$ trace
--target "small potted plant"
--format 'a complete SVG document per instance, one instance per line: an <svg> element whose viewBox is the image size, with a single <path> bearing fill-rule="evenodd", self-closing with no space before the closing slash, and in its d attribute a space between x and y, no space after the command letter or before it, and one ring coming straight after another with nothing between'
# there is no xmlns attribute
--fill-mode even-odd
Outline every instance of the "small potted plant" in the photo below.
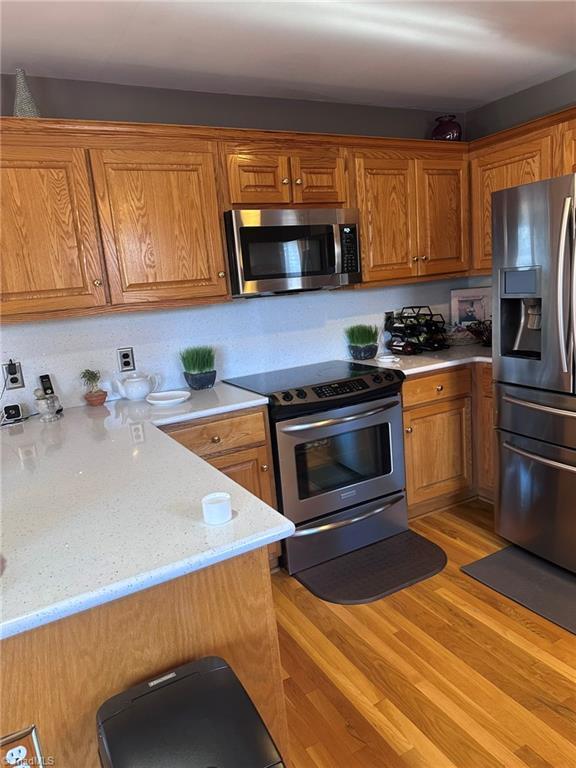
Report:
<svg viewBox="0 0 576 768"><path fill-rule="evenodd" d="M107 391L103 390L99 387L99 384L101 377L100 371L86 369L82 371L80 376L87 389L84 397L88 405L93 406L101 406L107 400Z"/></svg>
<svg viewBox="0 0 576 768"><path fill-rule="evenodd" d="M184 376L189 387L194 390L207 389L213 387L216 377L216 371L214 366L215 358L215 353L213 348L208 346L200 346L183 349L180 353L180 357L184 371Z"/></svg>
<svg viewBox="0 0 576 768"><path fill-rule="evenodd" d="M358 324L345 329L349 352L353 359L360 360L367 360L375 357L378 350L378 339L379 331L377 327L368 325Z"/></svg>

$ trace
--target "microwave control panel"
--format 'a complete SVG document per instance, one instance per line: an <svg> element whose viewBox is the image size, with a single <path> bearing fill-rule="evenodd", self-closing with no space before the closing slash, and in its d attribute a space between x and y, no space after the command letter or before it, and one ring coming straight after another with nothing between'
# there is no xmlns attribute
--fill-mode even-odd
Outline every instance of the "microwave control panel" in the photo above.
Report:
<svg viewBox="0 0 576 768"><path fill-rule="evenodd" d="M348 274L359 273L360 269L358 245L357 229L356 225L340 225L340 234L342 254L342 271Z"/></svg>

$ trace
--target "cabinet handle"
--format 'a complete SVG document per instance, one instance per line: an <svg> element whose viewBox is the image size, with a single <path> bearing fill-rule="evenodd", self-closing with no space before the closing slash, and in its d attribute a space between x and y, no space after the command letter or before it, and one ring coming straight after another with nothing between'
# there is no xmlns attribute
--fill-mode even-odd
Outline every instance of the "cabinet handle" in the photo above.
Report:
<svg viewBox="0 0 576 768"><path fill-rule="evenodd" d="M442 384L440 384L436 386L436 391L438 392L442 392L444 388Z"/></svg>
<svg viewBox="0 0 576 768"><path fill-rule="evenodd" d="M100 279L97 279L93 280L93 285L97 287L101 287L102 285L102 280Z"/></svg>
<svg viewBox="0 0 576 768"><path fill-rule="evenodd" d="M211 442L215 444L217 444L221 442L221 437L217 435L216 435L211 438Z"/></svg>
<svg viewBox="0 0 576 768"><path fill-rule="evenodd" d="M410 426L406 428L405 431L407 434L411 434L413 431L413 427Z"/></svg>
<svg viewBox="0 0 576 768"><path fill-rule="evenodd" d="M268 464L265 464L261 465L261 471L264 472L268 472L269 470L269 466Z"/></svg>
<svg viewBox="0 0 576 768"><path fill-rule="evenodd" d="M424 255L421 257L422 261L426 261L425 262L429 260L429 257L426 255Z"/></svg>
<svg viewBox="0 0 576 768"><path fill-rule="evenodd" d="M303 183L302 179L301 178L297 178L295 181L295 184L298 185L302 185Z"/></svg>
<svg viewBox="0 0 576 768"><path fill-rule="evenodd" d="M226 275L227 274L223 271L219 271L218 273L218 277L220 278L224 278Z"/></svg>
<svg viewBox="0 0 576 768"><path fill-rule="evenodd" d="M412 256L412 261L414 262L418 262L420 258L419 256L414 256L413 258Z"/></svg>
<svg viewBox="0 0 576 768"><path fill-rule="evenodd" d="M287 177L283 177L281 183L284 185L288 185L290 183L290 179Z"/></svg>

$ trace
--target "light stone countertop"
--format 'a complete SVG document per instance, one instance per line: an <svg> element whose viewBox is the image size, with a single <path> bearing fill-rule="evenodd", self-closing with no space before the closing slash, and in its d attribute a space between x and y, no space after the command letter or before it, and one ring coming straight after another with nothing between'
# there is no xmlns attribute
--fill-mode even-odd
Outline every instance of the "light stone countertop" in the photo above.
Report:
<svg viewBox="0 0 576 768"><path fill-rule="evenodd" d="M388 368L400 369L408 376L440 370L465 364L478 362L487 363L492 362L492 350L479 344L454 346L449 349L436 352L426 352L414 355L398 355L399 360L395 363L390 363L377 358L369 361L362 361L368 364Z"/></svg>
<svg viewBox="0 0 576 768"><path fill-rule="evenodd" d="M117 402L99 408L81 407L67 409L60 421L44 424L37 418L0 430L2 469L2 552L7 562L0 580L2 603L1 638L14 635L183 575L290 536L295 529L291 522L155 427L157 408L146 417L122 406L142 406L142 404ZM220 384L213 392L200 393L177 415L164 410L157 420L161 424L263 404L266 400ZM234 519L221 527L206 526L202 519L200 500L207 493L224 490L232 495Z"/></svg>

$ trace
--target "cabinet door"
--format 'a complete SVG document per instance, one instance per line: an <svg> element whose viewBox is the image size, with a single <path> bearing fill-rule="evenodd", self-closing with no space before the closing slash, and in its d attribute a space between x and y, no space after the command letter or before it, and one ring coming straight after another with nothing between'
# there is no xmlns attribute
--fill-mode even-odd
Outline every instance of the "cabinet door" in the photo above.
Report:
<svg viewBox="0 0 576 768"><path fill-rule="evenodd" d="M215 182L215 162L211 151L185 152L118 150L91 150L91 157L113 304L120 304L219 297L226 295L225 267Z"/></svg>
<svg viewBox="0 0 576 768"><path fill-rule="evenodd" d="M417 274L416 234L414 172L413 161L406 159L382 159L358 156L355 163L358 198L361 222L361 246L364 282L407 278Z"/></svg>
<svg viewBox="0 0 576 768"><path fill-rule="evenodd" d="M347 200L345 161L343 157L338 156L330 157L325 154L295 156L291 158L291 164L293 188L293 202L306 204L323 203L345 204Z"/></svg>
<svg viewBox="0 0 576 768"><path fill-rule="evenodd" d="M245 153L241 152L227 155L227 166L230 204L277 204L290 203L292 199L292 190L289 158L287 154L268 152Z"/></svg>
<svg viewBox="0 0 576 768"><path fill-rule="evenodd" d="M496 433L494 427L494 405L492 387L492 366L488 364L478 364L476 372L476 393L475 427L476 465L478 492L484 498L492 499L495 491L497 467L497 446Z"/></svg>
<svg viewBox="0 0 576 768"><path fill-rule="evenodd" d="M551 135L541 137L515 144L506 148L483 152L474 157L471 162L473 214L472 218L474 262L475 269L492 269L492 192L551 177L552 164Z"/></svg>
<svg viewBox="0 0 576 768"><path fill-rule="evenodd" d="M416 160L418 236L419 273L425 275L437 275L464 271L468 270L469 248L468 200L469 194L468 171L467 161L459 160L440 159L440 160Z"/></svg>
<svg viewBox="0 0 576 768"><path fill-rule="evenodd" d="M106 303L105 277L100 260L86 156L84 150L68 148L3 147L0 165L1 172L0 195L1 307L2 315L17 316L24 313L97 307Z"/></svg>
<svg viewBox="0 0 576 768"><path fill-rule="evenodd" d="M218 457L211 458L209 463L256 496L271 506L276 508L275 492L274 488L272 463L266 445L255 448L246 449Z"/></svg>
<svg viewBox="0 0 576 768"><path fill-rule="evenodd" d="M561 139L561 167L558 174L562 175L572 173L576 173L576 120L572 120L558 126Z"/></svg>
<svg viewBox="0 0 576 768"><path fill-rule="evenodd" d="M470 397L451 401L439 402L404 412L406 474L408 503L411 505L465 489L471 485L472 473Z"/></svg>

